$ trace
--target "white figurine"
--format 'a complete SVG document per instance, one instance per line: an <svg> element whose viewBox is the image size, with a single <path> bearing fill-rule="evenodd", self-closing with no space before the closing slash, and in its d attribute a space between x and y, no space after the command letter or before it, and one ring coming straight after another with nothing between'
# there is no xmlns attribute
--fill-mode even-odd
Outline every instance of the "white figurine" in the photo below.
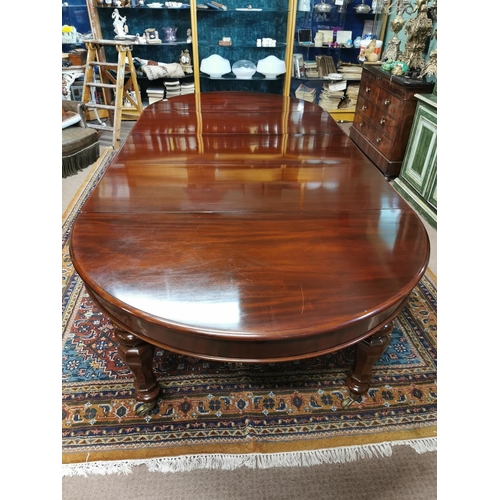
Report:
<svg viewBox="0 0 500 500"><path fill-rule="evenodd" d="M315 47L322 47L323 45L324 37L323 33L317 32L314 40Z"/></svg>
<svg viewBox="0 0 500 500"><path fill-rule="evenodd" d="M125 23L126 23L126 16L120 16L118 9L114 9L112 14L114 30L116 34L116 38L124 38L128 32L128 28Z"/></svg>

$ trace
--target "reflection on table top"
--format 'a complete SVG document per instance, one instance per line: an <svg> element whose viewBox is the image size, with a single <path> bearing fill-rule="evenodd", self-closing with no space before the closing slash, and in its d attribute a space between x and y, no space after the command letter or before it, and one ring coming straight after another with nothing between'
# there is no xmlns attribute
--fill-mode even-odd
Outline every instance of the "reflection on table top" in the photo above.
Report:
<svg viewBox="0 0 500 500"><path fill-rule="evenodd" d="M84 206L73 228L72 255L75 267L89 288L127 322L131 316L155 327L142 328L135 319L134 328L157 343L184 352L204 353L202 336L220 339L296 339L288 354L324 349L354 340L391 314L417 283L426 268L429 255L428 237L419 219L325 111L310 103L272 94L203 93L158 102L146 108L115 159ZM184 338L187 330L197 337L188 345ZM220 350L210 356L223 357ZM168 328L168 336L158 328Z"/></svg>

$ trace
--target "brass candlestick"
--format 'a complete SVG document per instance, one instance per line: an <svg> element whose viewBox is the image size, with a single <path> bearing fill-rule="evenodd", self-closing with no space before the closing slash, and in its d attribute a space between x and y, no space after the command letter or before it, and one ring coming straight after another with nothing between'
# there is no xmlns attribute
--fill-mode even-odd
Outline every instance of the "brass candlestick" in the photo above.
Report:
<svg viewBox="0 0 500 500"><path fill-rule="evenodd" d="M425 64L423 57L423 53L428 39L432 31L432 21L429 17L427 11L428 0L417 0L416 6L411 13L417 12L416 18L410 19L405 28L405 33L407 36L404 53L401 55L400 60L406 63L411 70L421 70Z"/></svg>
<svg viewBox="0 0 500 500"><path fill-rule="evenodd" d="M403 17L403 13L411 14L412 6L410 0L397 0L387 7L387 15L393 7L396 9L396 15L390 23L390 29L394 32L394 36L389 41L386 49L382 55L381 61L391 60L395 61L399 59L401 53L400 48L401 41L399 38L398 34L404 26L406 21Z"/></svg>

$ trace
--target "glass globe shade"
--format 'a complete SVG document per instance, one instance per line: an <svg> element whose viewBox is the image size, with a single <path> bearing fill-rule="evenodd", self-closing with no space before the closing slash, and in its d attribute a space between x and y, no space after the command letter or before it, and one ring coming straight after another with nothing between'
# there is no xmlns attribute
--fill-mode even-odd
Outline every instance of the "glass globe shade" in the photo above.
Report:
<svg viewBox="0 0 500 500"><path fill-rule="evenodd" d="M269 79L276 79L277 76L286 72L285 63L284 61L279 59L273 55L267 57L258 61L257 67L257 71L262 74Z"/></svg>
<svg viewBox="0 0 500 500"><path fill-rule="evenodd" d="M219 55L213 54L206 58L201 61L200 70L201 71L208 74L212 78L219 78L223 75L231 72L231 68L229 60L223 58Z"/></svg>
<svg viewBox="0 0 500 500"><path fill-rule="evenodd" d="M257 69L255 64L251 61L247 60L239 60L233 64L232 69L233 73L235 74L238 79L251 79L255 73Z"/></svg>

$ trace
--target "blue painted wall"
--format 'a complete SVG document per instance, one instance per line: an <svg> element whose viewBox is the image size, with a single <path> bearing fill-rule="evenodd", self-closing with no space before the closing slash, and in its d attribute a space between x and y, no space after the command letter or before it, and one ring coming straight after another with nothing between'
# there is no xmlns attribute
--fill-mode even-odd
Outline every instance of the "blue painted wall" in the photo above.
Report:
<svg viewBox="0 0 500 500"><path fill-rule="evenodd" d="M90 33L91 29L88 15L87 6L85 0L64 0L68 5L66 6L62 5L62 25L74 26L79 33L84 34Z"/></svg>

